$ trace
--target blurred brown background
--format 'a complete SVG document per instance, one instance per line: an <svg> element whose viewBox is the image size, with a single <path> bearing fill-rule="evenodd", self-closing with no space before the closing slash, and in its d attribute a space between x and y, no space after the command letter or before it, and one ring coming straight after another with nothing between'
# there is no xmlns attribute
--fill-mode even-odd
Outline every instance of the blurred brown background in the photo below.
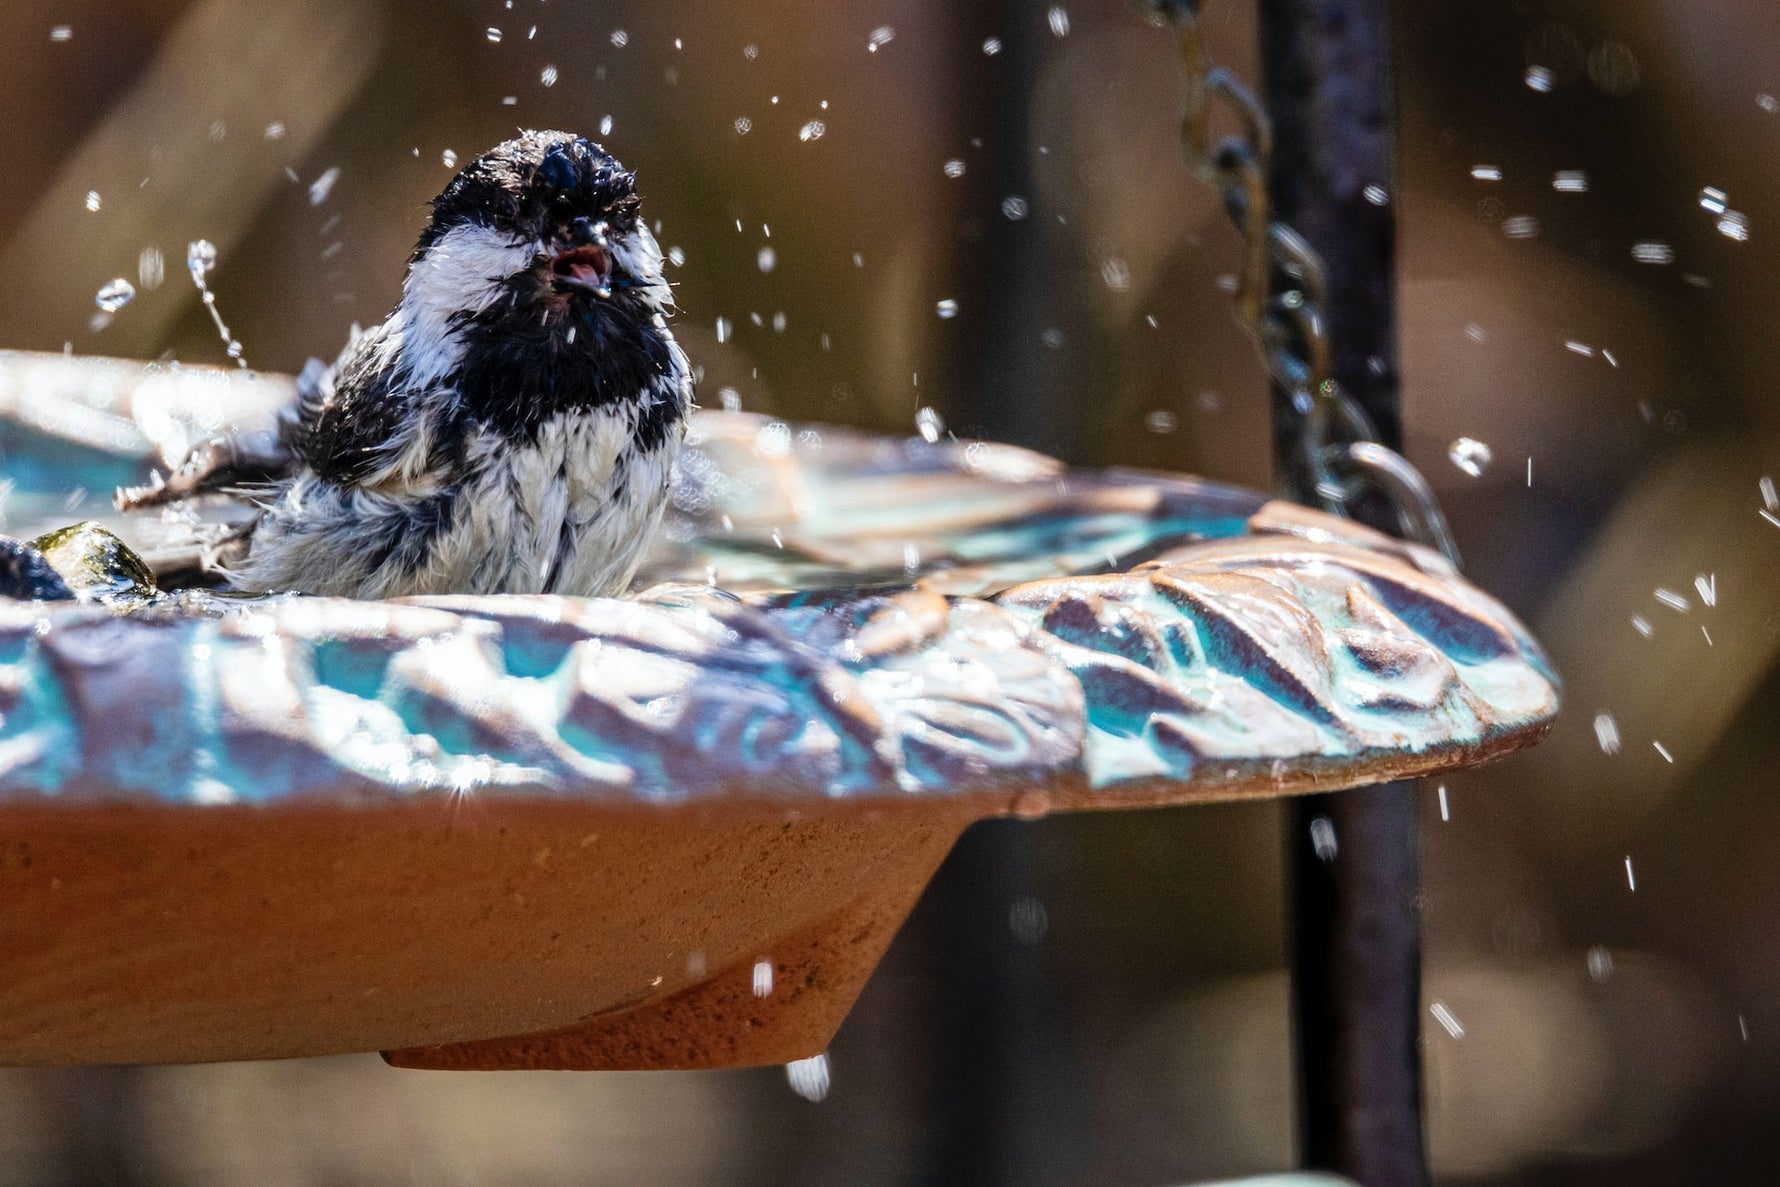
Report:
<svg viewBox="0 0 1780 1187"><path fill-rule="evenodd" d="M524 125L596 134L636 170L664 247L681 249L679 334L704 372L703 401L904 431L931 405L957 433L1015 439L1081 462L1169 467L1264 486L1268 446L1261 372L1222 291L1236 248L1214 199L1186 178L1172 133L1181 92L1170 41L1123 1L732 5L542 0L11 0L0 13L0 346L223 362L222 346L181 265L191 238L219 245L218 305L256 368L293 370L385 314L448 153L465 160ZM1780 465L1772 264L1780 257L1780 9L1765 0L1405 0L1400 6L1402 332L1408 450L1441 491L1475 579L1522 611L1567 677L1567 715L1541 750L1425 790L1426 995L1453 1023L1425 1019L1433 1155L1440 1182L1537 1185L1773 1183L1780 1146L1780 728L1780 518L1759 484ZM0 1184L1162 1184L1291 1164L1279 812L1250 805L980 826L943 871L835 1044L826 1100L800 1099L782 1072L544 1076L405 1073L370 1058L196 1068L0 1071ZM1216 57L1254 76L1250 4L1207 0ZM141 291L104 326L94 324L96 290L121 275ZM1474 479L1446 459L1461 434L1490 444L1495 462Z"/></svg>

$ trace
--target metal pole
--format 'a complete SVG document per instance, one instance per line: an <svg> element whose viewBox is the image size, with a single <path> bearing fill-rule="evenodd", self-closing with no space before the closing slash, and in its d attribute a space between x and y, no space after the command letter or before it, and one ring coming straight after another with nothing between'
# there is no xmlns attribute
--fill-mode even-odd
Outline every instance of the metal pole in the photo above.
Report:
<svg viewBox="0 0 1780 1187"><path fill-rule="evenodd" d="M1292 977L1298 1065L1300 1158L1305 1167L1340 1172L1369 1187L1423 1187L1428 1182L1422 1130L1420 1048L1420 949L1415 785L1396 784L1289 801L1287 858L1293 920ZM1275 218L1295 226L1320 253L1327 267L1334 376L1375 421L1383 445L1401 447L1395 336L1394 150L1388 0L1260 0L1261 52L1275 140L1271 179ZM1277 386L1274 392L1276 463L1286 475L1303 416ZM1384 507L1355 506L1355 517L1393 531ZM1288 492L1306 502L1311 491Z"/></svg>

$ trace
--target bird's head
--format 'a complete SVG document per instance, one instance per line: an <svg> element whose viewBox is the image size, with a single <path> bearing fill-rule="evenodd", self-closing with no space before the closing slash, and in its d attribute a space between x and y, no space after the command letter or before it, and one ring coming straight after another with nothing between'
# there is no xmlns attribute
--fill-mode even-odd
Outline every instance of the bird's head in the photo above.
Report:
<svg viewBox="0 0 1780 1187"><path fill-rule="evenodd" d="M499 145L465 167L433 202L433 215L412 256L403 299L423 322L435 317L446 323L488 315L553 325L566 334L572 326L597 328L613 317L625 322L672 310L672 291L663 277L660 247L640 216L634 176L599 145L587 139L556 131L530 131Z"/></svg>

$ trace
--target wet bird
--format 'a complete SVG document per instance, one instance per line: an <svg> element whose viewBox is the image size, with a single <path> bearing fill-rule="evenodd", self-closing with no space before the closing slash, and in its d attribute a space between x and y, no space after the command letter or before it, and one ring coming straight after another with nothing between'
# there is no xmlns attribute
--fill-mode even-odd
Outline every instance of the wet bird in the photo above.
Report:
<svg viewBox="0 0 1780 1187"><path fill-rule="evenodd" d="M248 458L223 441L201 448L162 484L118 493L119 506L133 510L219 491L253 500L258 515L210 550L210 565L238 589L378 598L435 593L554 593L601 597L626 589L665 507L667 486L694 396L690 363L666 325L674 307L658 244L640 217L634 177L597 143L557 131L528 131L468 164L432 203L432 214L409 263L401 297L385 323L355 336L331 368L311 366L280 420L276 458Z"/></svg>

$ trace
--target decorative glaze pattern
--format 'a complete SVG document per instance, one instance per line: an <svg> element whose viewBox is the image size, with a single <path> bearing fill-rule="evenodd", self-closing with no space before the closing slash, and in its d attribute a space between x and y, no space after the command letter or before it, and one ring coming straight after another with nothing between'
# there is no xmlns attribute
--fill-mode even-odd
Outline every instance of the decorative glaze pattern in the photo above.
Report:
<svg viewBox="0 0 1780 1187"><path fill-rule="evenodd" d="M0 602L0 799L45 796L212 802L487 792L644 799L1023 793L1029 804L1143 802L1350 785L1473 762L1536 741L1557 711L1555 681L1537 646L1505 608L1463 581L1438 557L1349 523L1233 489L1173 476L1076 471L1014 447L894 439L726 413L698 416L668 523L645 572L653 586L632 600L449 597L378 603L295 597L245 600L188 591L122 617L93 604ZM96 456L138 472L166 433L189 439L191 418L166 394L147 425L139 409ZM77 360L69 360L28 398L34 425L86 423L55 402L82 399ZM259 391L257 417L277 401Z"/></svg>

